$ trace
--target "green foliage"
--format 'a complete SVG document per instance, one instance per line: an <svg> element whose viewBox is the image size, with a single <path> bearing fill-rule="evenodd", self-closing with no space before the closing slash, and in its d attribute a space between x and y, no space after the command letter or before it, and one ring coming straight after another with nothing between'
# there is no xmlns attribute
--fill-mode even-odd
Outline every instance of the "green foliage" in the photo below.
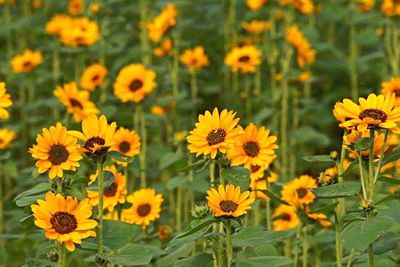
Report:
<svg viewBox="0 0 400 267"><path fill-rule="evenodd" d="M359 182L345 182L344 183L340 183L310 189L312 190L312 191L317 197L322 198L334 198L351 197L357 195L360 191L361 187Z"/></svg>

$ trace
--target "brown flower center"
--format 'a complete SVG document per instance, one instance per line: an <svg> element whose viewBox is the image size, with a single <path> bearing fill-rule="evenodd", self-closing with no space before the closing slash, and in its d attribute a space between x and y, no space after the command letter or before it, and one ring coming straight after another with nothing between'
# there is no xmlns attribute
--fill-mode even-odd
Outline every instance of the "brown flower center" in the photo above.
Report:
<svg viewBox="0 0 400 267"><path fill-rule="evenodd" d="M362 121L365 118L371 118L375 120L380 120L381 122L385 122L387 118L387 114L381 110L377 109L366 109L362 111L361 111L359 115L359 117Z"/></svg>
<svg viewBox="0 0 400 267"><path fill-rule="evenodd" d="M290 221L291 219L291 218L290 214L286 213L285 213L280 216L282 216L281 219L285 221Z"/></svg>
<svg viewBox="0 0 400 267"><path fill-rule="evenodd" d="M137 212L139 216L144 217L148 215L149 214L151 210L151 206L148 204L141 204L143 205L139 205L137 209Z"/></svg>
<svg viewBox="0 0 400 267"><path fill-rule="evenodd" d="M244 56L239 57L238 61L241 62L248 62L250 59L250 57L246 55Z"/></svg>
<svg viewBox="0 0 400 267"><path fill-rule="evenodd" d="M249 141L243 145L243 148L246 154L250 157L255 157L259 154L260 148L257 142L251 141Z"/></svg>
<svg viewBox="0 0 400 267"><path fill-rule="evenodd" d="M238 204L230 200L224 200L222 201L221 201L219 205L221 209L225 212L233 212L237 210Z"/></svg>
<svg viewBox="0 0 400 267"><path fill-rule="evenodd" d="M77 100L73 98L72 98L69 100L72 107L78 107L79 109L83 109L83 107L81 103Z"/></svg>
<svg viewBox="0 0 400 267"><path fill-rule="evenodd" d="M27 69L28 67L29 69L32 65L32 62L31 61L27 61L23 63L23 67Z"/></svg>
<svg viewBox="0 0 400 267"><path fill-rule="evenodd" d="M115 182L112 184L103 192L104 196L109 197L115 196L116 193L118 188L118 186Z"/></svg>
<svg viewBox="0 0 400 267"><path fill-rule="evenodd" d="M56 144L57 145L52 145L49 152L49 161L54 165L59 165L62 163L66 162L69 156L69 152L68 151L64 145Z"/></svg>
<svg viewBox="0 0 400 267"><path fill-rule="evenodd" d="M307 195L308 191L306 188L300 188L296 190L297 194L299 198L303 198Z"/></svg>
<svg viewBox="0 0 400 267"><path fill-rule="evenodd" d="M84 148L87 150L91 150L95 145L95 144L99 145L103 145L105 144L105 140L103 138L96 136L98 137L92 137L87 140L84 145Z"/></svg>
<svg viewBox="0 0 400 267"><path fill-rule="evenodd" d="M92 82L97 82L99 80L100 76L97 74L92 77Z"/></svg>
<svg viewBox="0 0 400 267"><path fill-rule="evenodd" d="M120 152L124 153L128 153L126 152L130 151L130 143L128 141L124 141L119 144L119 148Z"/></svg>
<svg viewBox="0 0 400 267"><path fill-rule="evenodd" d="M139 80L136 79L132 81L129 85L129 87L130 91L134 92L140 89L141 87L142 89L143 83L141 80Z"/></svg>
<svg viewBox="0 0 400 267"><path fill-rule="evenodd" d="M221 143L225 141L226 133L227 132L223 129L220 128L216 130L214 129L209 132L206 138L207 141L209 146L215 145Z"/></svg>
<svg viewBox="0 0 400 267"><path fill-rule="evenodd" d="M252 173L254 173L258 171L261 167L262 166L256 165L251 165L250 169Z"/></svg>
<svg viewBox="0 0 400 267"><path fill-rule="evenodd" d="M60 234L67 234L73 232L77 227L77 220L74 215L66 212L61 212L59 211L52 215L50 222L55 231Z"/></svg>

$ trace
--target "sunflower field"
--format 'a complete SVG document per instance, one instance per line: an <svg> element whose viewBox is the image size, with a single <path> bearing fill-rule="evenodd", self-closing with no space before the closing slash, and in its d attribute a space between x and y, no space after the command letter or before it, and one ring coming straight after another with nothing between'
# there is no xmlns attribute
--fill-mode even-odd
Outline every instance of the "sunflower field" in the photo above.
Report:
<svg viewBox="0 0 400 267"><path fill-rule="evenodd" d="M134 266L177 267L400 267L400 0L0 0L0 267Z"/></svg>

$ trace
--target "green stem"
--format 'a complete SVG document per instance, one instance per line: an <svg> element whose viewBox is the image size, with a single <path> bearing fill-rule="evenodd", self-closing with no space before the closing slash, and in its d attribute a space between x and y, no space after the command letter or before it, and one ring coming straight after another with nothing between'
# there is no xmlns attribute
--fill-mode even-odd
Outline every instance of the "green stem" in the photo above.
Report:
<svg viewBox="0 0 400 267"><path fill-rule="evenodd" d="M256 97L260 96L261 92L261 66L259 66L256 70L255 76L254 79L254 83L255 85L254 90L254 94Z"/></svg>
<svg viewBox="0 0 400 267"><path fill-rule="evenodd" d="M348 63L349 67L350 85L351 91L351 95L354 102L358 99L358 83L356 66L358 53L358 47L356 41L356 32L355 25L353 21L350 21L349 52L349 61Z"/></svg>
<svg viewBox="0 0 400 267"><path fill-rule="evenodd" d="M140 159L140 175L141 187L144 188L146 187L146 164L147 144L147 140L146 121L144 112L141 108L140 111L140 130L142 142L141 144L142 148L139 159Z"/></svg>
<svg viewBox="0 0 400 267"><path fill-rule="evenodd" d="M149 42L146 30L147 18L148 8L146 3L149 1L144 0L140 0L139 2L140 16L140 40L142 59L143 64L148 65L152 64L151 63L151 54Z"/></svg>
<svg viewBox="0 0 400 267"><path fill-rule="evenodd" d="M349 254L348 260L347 267L351 267L352 265L352 259L354 255L355 250L354 247L351 251L350 256Z"/></svg>
<svg viewBox="0 0 400 267"><path fill-rule="evenodd" d="M6 40L7 46L6 44L7 50L7 57L10 58L14 55L14 49L12 39L12 34L11 27L12 23L11 18L10 5L7 3L5 3L3 9L3 13L5 28L7 29L6 32L6 36L7 36Z"/></svg>
<svg viewBox="0 0 400 267"><path fill-rule="evenodd" d="M182 188L180 187L177 188L177 193L176 210L176 228L179 233L182 229L182 209L181 205L183 200L182 194L183 194Z"/></svg>
<svg viewBox="0 0 400 267"><path fill-rule="evenodd" d="M293 90L293 100L292 104L293 106L292 110L293 116L292 123L292 127L291 131L294 132L297 130L299 123L299 101L298 94L297 90ZM290 158L289 163L290 167L289 169L290 177L295 177L296 171L296 159L297 161L296 152L296 139L291 137L290 142Z"/></svg>
<svg viewBox="0 0 400 267"><path fill-rule="evenodd" d="M374 192L374 188L375 188L373 180L374 180L374 143L375 135L374 137L375 132L373 128L371 128L370 131L370 137L369 156L369 179L368 186L369 184L368 191L368 199L369 203L373 203Z"/></svg>
<svg viewBox="0 0 400 267"><path fill-rule="evenodd" d="M191 92L192 104L194 109L195 109L195 105L197 98L198 92L197 79L197 75L196 71L192 71L190 74L191 78L190 82Z"/></svg>
<svg viewBox="0 0 400 267"><path fill-rule="evenodd" d="M384 159L384 154L386 147L387 143L387 139L389 130L386 129L385 131L383 144L377 168L376 168L374 177L373 182L374 186L376 184L380 171L382 163L383 157Z"/></svg>
<svg viewBox="0 0 400 267"><path fill-rule="evenodd" d="M255 201L254 206L253 204L254 209L253 207L253 212L254 218L253 216L254 221L254 225L257 225L258 226L260 222L260 203L259 201Z"/></svg>
<svg viewBox="0 0 400 267"><path fill-rule="evenodd" d="M3 193L3 169L1 163L0 164L0 236L4 233L4 229L3 220L4 220ZM0 254L1 254L5 253L5 239L1 238L0 239ZM6 265L6 258L4 257L3 256L1 260L0 258L0 266L5 267Z"/></svg>
<svg viewBox="0 0 400 267"><path fill-rule="evenodd" d="M303 267L307 267L308 265L308 245L307 228L306 230L307 225L306 224L303 228L302 242L303 248Z"/></svg>
<svg viewBox="0 0 400 267"><path fill-rule="evenodd" d="M367 185L365 180L363 166L363 162L362 158L361 153L357 153L360 176L361 183L363 194L363 199L367 199L367 191L366 189Z"/></svg>
<svg viewBox="0 0 400 267"><path fill-rule="evenodd" d="M230 267L234 266L233 261L233 253L231 237L231 220L229 219L228 218L225 224L226 238L226 246L227 262L227 266Z"/></svg>
<svg viewBox="0 0 400 267"><path fill-rule="evenodd" d="M244 80L244 85L245 103L245 111L246 117L248 121L251 121L252 113L252 100L250 86L250 81L248 75L245 75Z"/></svg>
<svg viewBox="0 0 400 267"><path fill-rule="evenodd" d="M98 178L97 176L98 182L98 192L99 196L98 209L98 232L97 236L98 240L98 254L102 256L103 250L103 199L104 191L103 193L104 188L103 181L103 164L102 160L98 160L97 164L97 168Z"/></svg>
<svg viewBox="0 0 400 267"><path fill-rule="evenodd" d="M269 196L266 200L266 224L267 230L271 230L272 229L271 214L271 206L270 199Z"/></svg>
<svg viewBox="0 0 400 267"><path fill-rule="evenodd" d="M173 37L173 44L172 73L172 92L175 97L179 95L179 53L178 48L179 44L179 40L178 36L176 32L174 32Z"/></svg>
<svg viewBox="0 0 400 267"><path fill-rule="evenodd" d="M64 267L66 266L65 261L65 253L62 243L58 243L57 245L58 249L58 259L57 266L60 267Z"/></svg>
<svg viewBox="0 0 400 267"><path fill-rule="evenodd" d="M299 245L297 244L295 245L294 260L294 265L292 266L296 267L298 266L299 256ZM296 237L297 240L301 240L301 235L302 225L300 225L297 230Z"/></svg>

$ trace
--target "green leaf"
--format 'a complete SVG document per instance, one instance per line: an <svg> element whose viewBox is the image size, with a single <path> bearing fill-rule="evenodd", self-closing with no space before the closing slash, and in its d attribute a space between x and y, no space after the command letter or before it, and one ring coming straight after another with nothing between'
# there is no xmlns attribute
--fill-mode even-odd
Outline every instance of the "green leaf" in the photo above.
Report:
<svg viewBox="0 0 400 267"><path fill-rule="evenodd" d="M168 153L164 155L161 159L159 166L159 168L163 170L169 167L180 160L181 158L182 160L183 155L182 151L179 150L174 153Z"/></svg>
<svg viewBox="0 0 400 267"><path fill-rule="evenodd" d="M114 182L115 178L113 173L109 171L103 171L103 190L105 190L109 188ZM92 191L98 191L98 179L96 179L96 181L87 187L86 188L87 190Z"/></svg>
<svg viewBox="0 0 400 267"><path fill-rule="evenodd" d="M208 164L210 162L209 158L204 158L202 159L201 159L197 161L192 164L182 168L177 171L181 172L185 172L196 168L196 167L200 167L200 166Z"/></svg>
<svg viewBox="0 0 400 267"><path fill-rule="evenodd" d="M231 167L229 168L223 169L221 173L222 178L224 179L226 183L232 184L236 186L240 186L243 191L248 189L249 188L250 180L250 173L248 169L243 167Z"/></svg>
<svg viewBox="0 0 400 267"><path fill-rule="evenodd" d="M182 186L188 184L189 180L187 176L179 175L177 176L172 178L168 181L167 186L166 184L167 189L172 190L174 189Z"/></svg>
<svg viewBox="0 0 400 267"><path fill-rule="evenodd" d="M177 261L173 266L174 267L185 267L189 266L194 267L211 267L213 262L213 258L211 254L206 253L202 253L197 255L183 259Z"/></svg>
<svg viewBox="0 0 400 267"><path fill-rule="evenodd" d="M290 258L282 256L259 256L257 257L252 257L238 261L236 265L238 267L279 267L288 266L292 264L292 260Z"/></svg>
<svg viewBox="0 0 400 267"><path fill-rule="evenodd" d="M383 160L382 158L382 163L381 163L383 167L386 164L397 160L400 159L400 149L397 149L384 156Z"/></svg>
<svg viewBox="0 0 400 267"><path fill-rule="evenodd" d="M334 160L328 155L315 155L313 156L307 156L303 157L303 161L304 160L308 162L334 162Z"/></svg>
<svg viewBox="0 0 400 267"><path fill-rule="evenodd" d="M125 265L146 265L151 261L152 257L152 255L150 249L140 245L136 244L127 244L127 245L115 252L110 255L112 256L106 256L105 259L114 264Z"/></svg>
<svg viewBox="0 0 400 267"><path fill-rule="evenodd" d="M322 198L335 198L350 197L358 194L360 190L361 186L358 182L345 182L343 183L339 183L331 185L324 186L322 187L312 188L311 190L317 197Z"/></svg>
<svg viewBox="0 0 400 267"><path fill-rule="evenodd" d="M286 205L290 205L290 204L280 198L271 191L269 190L259 190L261 191L267 195L273 202L285 204Z"/></svg>
<svg viewBox="0 0 400 267"><path fill-rule="evenodd" d="M104 238L103 236L104 245L110 248L115 250L120 248L129 242L133 242L139 235L143 233L141 227L135 224L129 224L118 221L110 220L105 220L104 223Z"/></svg>
<svg viewBox="0 0 400 267"><path fill-rule="evenodd" d="M386 216L381 216L375 217L362 221L355 221L345 228L340 235L341 240L343 240L346 246L350 248L354 248L360 251L364 251L369 245L391 229L395 223L394 219L390 217Z"/></svg>
<svg viewBox="0 0 400 267"><path fill-rule="evenodd" d="M51 191L51 187L50 183L39 183L32 188L28 190L21 193L14 198L13 202L15 202L18 207L22 207L30 205L37 202L38 199L43 199L45 195L45 192Z"/></svg>
<svg viewBox="0 0 400 267"><path fill-rule="evenodd" d="M122 162L131 162L133 158L134 157L129 156L119 152L120 151L110 151L108 154L108 156L112 158L117 161Z"/></svg>
<svg viewBox="0 0 400 267"><path fill-rule="evenodd" d="M338 176L343 177L347 177L353 170L358 164L357 161L353 161L341 175Z"/></svg>
<svg viewBox="0 0 400 267"><path fill-rule="evenodd" d="M371 145L373 140L371 138L367 137L363 137L356 141L354 145L354 149L357 151L364 151L368 150Z"/></svg>
<svg viewBox="0 0 400 267"><path fill-rule="evenodd" d="M275 243L287 239L295 233L292 231L271 231L263 230L263 228L258 226L253 226L245 228L239 232L232 235L232 245L235 247L255 247L261 244Z"/></svg>
<svg viewBox="0 0 400 267"><path fill-rule="evenodd" d="M380 181L391 184L396 185L400 185L400 179L397 179L384 176L379 176L378 179L378 181Z"/></svg>
<svg viewBox="0 0 400 267"><path fill-rule="evenodd" d="M173 265L179 258L185 257L191 252L193 247L186 244L183 244L183 245L174 250L164 257L161 258L157 260L156 265L158 267L164 267Z"/></svg>
<svg viewBox="0 0 400 267"><path fill-rule="evenodd" d="M207 220L198 224L194 227L176 236L175 239L182 238L193 234L201 230L206 227L207 227L213 223L218 222L216 219L211 219Z"/></svg>

